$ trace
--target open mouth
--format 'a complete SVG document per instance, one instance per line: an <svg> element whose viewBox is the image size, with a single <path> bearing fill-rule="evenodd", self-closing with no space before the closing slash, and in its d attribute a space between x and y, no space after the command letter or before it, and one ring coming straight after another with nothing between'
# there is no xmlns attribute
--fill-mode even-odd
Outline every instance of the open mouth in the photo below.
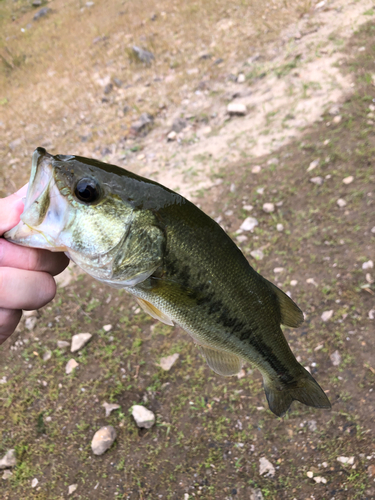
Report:
<svg viewBox="0 0 375 500"><path fill-rule="evenodd" d="M23 213L21 214L20 221L17 225L5 234L5 238L20 245L29 246L48 249L52 251L66 251L67 248L58 244L58 238L65 225L67 214L65 198L60 193L55 183L53 174L52 157L42 148L37 148L33 154L31 175Z"/></svg>

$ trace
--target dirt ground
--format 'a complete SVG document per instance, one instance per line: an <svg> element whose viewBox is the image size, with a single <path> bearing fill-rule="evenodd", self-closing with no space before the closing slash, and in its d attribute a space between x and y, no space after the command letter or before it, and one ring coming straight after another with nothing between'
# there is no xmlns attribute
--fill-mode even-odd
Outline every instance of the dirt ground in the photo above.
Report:
<svg viewBox="0 0 375 500"><path fill-rule="evenodd" d="M314 500L375 499L375 251L375 130L375 9L370 1L257 1L229 2L224 0L111 2L52 1L33 8L30 1L0 1L0 196L6 196L28 180L32 150L41 145L54 154L80 154L113 163L160 182L190 198L225 228L257 271L289 293L305 313L305 322L298 330L284 329L291 347L300 362L309 369L332 401L332 411L316 410L296 403L282 420L268 410L259 372L247 365L239 377L221 378L209 370L186 332L162 324L145 315L127 293L107 288L72 267L60 277L57 298L33 317L23 319L16 333L0 349L0 458L10 449L16 449L17 463L6 480L0 475L0 489L3 499L122 499ZM115 443L103 456L95 456L90 448L93 435L103 425L112 425L118 434ZM156 424L150 430L138 429L130 413L133 404L143 404L156 414ZM77 354L57 347L57 340L67 340L80 331L92 333L91 342ZM161 357L179 353L179 359L168 373L158 366ZM230 117L227 111L228 103L246 104L246 115ZM136 45L155 55L148 62L140 61L131 47ZM246 217L255 217L259 224L250 232L239 229ZM65 365L72 357L80 364L73 374L65 375ZM103 402L121 405L106 418ZM143 128L136 124L143 112L152 116ZM260 466L266 459L274 466L263 474ZM274 203L274 212L264 212L263 203ZM33 20L41 8L49 8L45 15ZM70 485L78 487L68 496Z"/></svg>

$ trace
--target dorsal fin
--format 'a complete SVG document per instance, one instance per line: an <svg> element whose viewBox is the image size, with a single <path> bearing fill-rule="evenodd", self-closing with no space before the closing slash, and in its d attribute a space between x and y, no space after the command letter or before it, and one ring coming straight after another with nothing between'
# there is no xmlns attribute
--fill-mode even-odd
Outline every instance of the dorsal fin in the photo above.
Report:
<svg viewBox="0 0 375 500"><path fill-rule="evenodd" d="M295 304L293 300L275 285L269 281L265 279L266 282L271 289L275 293L280 308L281 320L281 324L291 327L295 328L299 326L303 323L304 319L303 313L299 307Z"/></svg>

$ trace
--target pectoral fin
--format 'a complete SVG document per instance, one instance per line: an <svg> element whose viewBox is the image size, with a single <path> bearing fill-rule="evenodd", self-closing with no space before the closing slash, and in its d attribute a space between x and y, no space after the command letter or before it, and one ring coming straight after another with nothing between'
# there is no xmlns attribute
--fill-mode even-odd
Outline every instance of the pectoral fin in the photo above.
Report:
<svg viewBox="0 0 375 500"><path fill-rule="evenodd" d="M152 317L160 321L165 324L172 326L174 326L174 324L172 320L166 315L149 302L143 299L137 297L136 299L138 303L144 311Z"/></svg>
<svg viewBox="0 0 375 500"><path fill-rule="evenodd" d="M198 345L199 350L206 360L210 368L218 374L224 376L231 376L237 374L241 370L242 364L242 360L238 356L229 353L225 351L220 351L204 346Z"/></svg>

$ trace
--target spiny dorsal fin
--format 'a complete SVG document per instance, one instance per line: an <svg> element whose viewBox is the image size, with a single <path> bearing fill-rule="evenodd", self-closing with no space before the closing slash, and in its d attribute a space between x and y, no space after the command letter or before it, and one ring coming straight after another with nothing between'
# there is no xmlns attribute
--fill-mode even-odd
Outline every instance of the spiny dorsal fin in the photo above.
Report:
<svg viewBox="0 0 375 500"><path fill-rule="evenodd" d="M265 280L269 286L276 295L278 303L280 308L281 318L281 324L291 327L295 328L299 326L303 323L304 319L303 313L300 309L288 295L287 295L275 285L269 281Z"/></svg>
<svg viewBox="0 0 375 500"><path fill-rule="evenodd" d="M153 305L147 301L138 297L136 299L138 303L144 311L152 317L160 321L165 324L172 326L174 326L174 324L172 320L166 315L161 311L158 309Z"/></svg>
<svg viewBox="0 0 375 500"><path fill-rule="evenodd" d="M199 350L206 360L210 368L218 374L224 376L231 376L237 374L241 369L242 365L242 361L238 356L229 353L225 351L219 351L215 349L209 348L205 346L198 345Z"/></svg>

